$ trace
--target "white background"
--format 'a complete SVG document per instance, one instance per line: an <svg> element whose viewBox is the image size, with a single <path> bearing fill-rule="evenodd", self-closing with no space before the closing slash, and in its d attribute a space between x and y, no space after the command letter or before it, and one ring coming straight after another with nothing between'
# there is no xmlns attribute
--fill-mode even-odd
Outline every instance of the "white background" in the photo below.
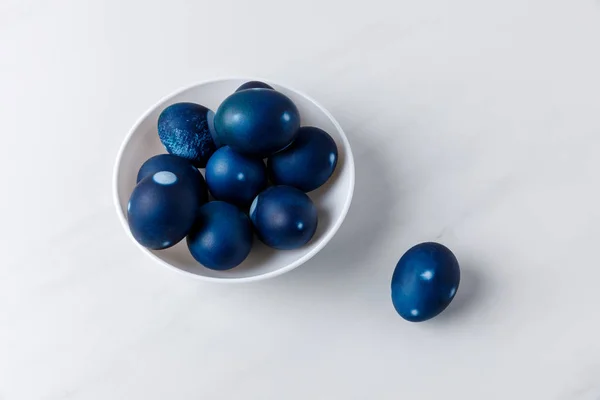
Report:
<svg viewBox="0 0 600 400"><path fill-rule="evenodd" d="M498 0L294 1L269 0L157 1L0 0L0 164L2 181L0 235L0 399L143 399L503 399L600 399L600 8L599 0ZM160 97L192 82L227 75L259 76L297 88L317 99L341 121L355 151L357 174L356 197L345 224L329 246L305 266L271 281L233 286L197 282L156 265L131 244L119 224L111 199L111 174L118 147L133 122ZM462 265L463 279L455 300L440 318L421 324L409 324L395 314L389 297L390 276L399 257L410 245L433 239L452 247Z"/></svg>

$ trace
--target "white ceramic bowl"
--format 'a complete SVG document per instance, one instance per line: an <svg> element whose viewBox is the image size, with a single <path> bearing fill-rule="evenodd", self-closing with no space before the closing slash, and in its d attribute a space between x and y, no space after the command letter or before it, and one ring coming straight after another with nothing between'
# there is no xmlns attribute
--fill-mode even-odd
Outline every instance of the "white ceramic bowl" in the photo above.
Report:
<svg viewBox="0 0 600 400"><path fill-rule="evenodd" d="M126 207L129 197L135 186L137 172L143 162L152 156L166 152L159 140L157 132L157 120L161 111L171 104L179 102L197 102L215 111L220 103L238 87L251 79L228 78L201 82L182 89L164 98L150 108L135 124L127 135L119 151L114 171L114 200L118 216L124 229L133 242L145 253L160 264L195 278L210 281L235 282L261 280L279 275L300 266L320 251L333 237L341 225L349 209L353 193L355 174L353 157L349 143L341 127L329 112L309 97L297 91L284 86L268 82L272 86L292 99L300 111L302 125L316 126L325 130L332 136L338 147L339 158L337 167L333 175L325 185L309 194L318 209L318 227L314 237L307 245L299 249L282 251L269 248L256 239L252 251L246 260L238 267L225 271L215 271L204 267L194 260L188 250L185 240L168 249L155 251L144 248L136 242L130 232L126 218Z"/></svg>

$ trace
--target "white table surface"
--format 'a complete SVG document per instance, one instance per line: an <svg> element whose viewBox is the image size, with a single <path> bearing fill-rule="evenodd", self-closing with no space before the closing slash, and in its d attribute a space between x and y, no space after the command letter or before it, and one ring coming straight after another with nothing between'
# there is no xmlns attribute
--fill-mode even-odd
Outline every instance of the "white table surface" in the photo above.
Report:
<svg viewBox="0 0 600 400"><path fill-rule="evenodd" d="M2 180L0 244L0 399L130 399L300 399L553 399L600 400L600 2L591 0L317 1L286 2L277 0L150 1L0 0L0 119ZM111 199L111 170L122 138L139 115L163 95L192 82L227 75L260 76L298 88L322 102L345 127L355 153L357 172L355 199L345 224L329 246L310 262L289 274L264 282L232 286L197 282L158 266L132 245L120 226ZM441 317L419 325L398 318L390 302L389 281L397 260L413 243L437 240L451 247L461 262L463 277L456 299Z"/></svg>

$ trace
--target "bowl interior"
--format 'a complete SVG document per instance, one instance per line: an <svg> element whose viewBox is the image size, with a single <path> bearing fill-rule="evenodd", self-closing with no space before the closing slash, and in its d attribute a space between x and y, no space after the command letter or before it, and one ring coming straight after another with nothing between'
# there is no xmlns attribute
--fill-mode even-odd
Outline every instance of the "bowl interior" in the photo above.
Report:
<svg viewBox="0 0 600 400"><path fill-rule="evenodd" d="M205 268L191 257L185 239L170 249L156 251L146 249L137 244L143 251L162 264L197 277L212 280L248 280L261 279L277 275L297 267L312 257L331 239L343 221L351 201L354 184L354 165L348 141L339 125L328 112L310 98L289 88L269 83L274 87L292 99L299 109L303 126L309 125L318 127L328 132L333 138L338 146L339 158L336 170L328 182L320 188L308 194L319 210L318 228L311 242L302 248L288 251L278 251L265 246L256 238L251 254L239 267L226 271L216 271ZM157 132L157 122L160 112L170 104L187 101L199 103L215 111L221 102L240 85L250 79L225 79L201 83L182 90L167 97L154 106L137 122L124 142L118 157L115 173L115 199L119 216L125 229L133 241L126 220L126 206L130 195L134 188L137 172L143 162L152 156L166 152L159 140Z"/></svg>

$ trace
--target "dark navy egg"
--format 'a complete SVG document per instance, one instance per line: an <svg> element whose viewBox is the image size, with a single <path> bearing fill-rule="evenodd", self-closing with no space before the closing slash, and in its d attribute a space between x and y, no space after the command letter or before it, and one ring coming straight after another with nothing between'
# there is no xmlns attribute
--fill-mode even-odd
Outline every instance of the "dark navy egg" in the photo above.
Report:
<svg viewBox="0 0 600 400"><path fill-rule="evenodd" d="M143 246L152 249L161 249L173 246L185 237L191 229L200 203L196 189L172 172L168 171L159 171L141 180L134 189L128 204L128 221L130 229L135 239Z"/></svg>
<svg viewBox="0 0 600 400"><path fill-rule="evenodd" d="M290 99L278 91L266 89L255 89L236 92L225 99L219 107L215 116L214 123L219 142L225 145L229 145L232 149L240 153L259 158L264 158L288 146L296 137L300 123L300 116L297 108Z"/></svg>
<svg viewBox="0 0 600 400"><path fill-rule="evenodd" d="M188 184L193 186L197 192L200 204L206 203L208 199L208 191L206 183L200 171L190 162L183 158L169 154L161 154L150 158L142 165L138 173L137 178L138 183L144 178L161 171L166 171L173 172L179 178L184 180Z"/></svg>
<svg viewBox="0 0 600 400"><path fill-rule="evenodd" d="M258 195L253 202L250 209L250 216L258 236L267 246L283 250L299 248L309 242L316 230L318 221L316 207L308 196L298 189L287 186L273 186Z"/></svg>
<svg viewBox="0 0 600 400"><path fill-rule="evenodd" d="M250 158L233 151L229 146L225 146L216 151L207 163L205 174L207 183L210 191L215 199L225 201L236 205L243 208L247 208L253 200L267 185L266 167L261 159Z"/></svg>
<svg viewBox="0 0 600 400"><path fill-rule="evenodd" d="M460 280L460 271L458 261L452 252L446 247L437 243L429 242L416 245L407 251L400 259L393 274L391 286L391 292L393 305L400 316L409 321L414 322L424 321L434 317L443 311L450 303L454 297L458 288Z"/></svg>
<svg viewBox="0 0 600 400"><path fill-rule="evenodd" d="M249 81L240 86L236 91L237 92L244 90L250 89L254 89L258 88L274 90L271 86L265 83L258 81Z"/></svg>
<svg viewBox="0 0 600 400"><path fill-rule="evenodd" d="M172 154L190 160L196 167L204 167L206 163L217 147L214 138L214 113L207 108L201 105L193 103L176 103L163 110L158 119L158 129L159 137L168 152Z"/></svg>
<svg viewBox="0 0 600 400"><path fill-rule="evenodd" d="M198 212L198 216L193 228L187 238L188 247L193 257L205 267L216 270L226 270L235 267L244 261L250 252L252 245L253 235L250 221L246 215L233 205L220 201L215 201L202 206Z"/></svg>
<svg viewBox="0 0 600 400"><path fill-rule="evenodd" d="M286 185L295 187L305 192L311 191L321 186L329 179L336 167L338 158L337 146L331 136L321 129L314 127L301 127L296 138L292 144L285 149L271 156L268 161L269 174L273 182L278 185Z"/></svg>

